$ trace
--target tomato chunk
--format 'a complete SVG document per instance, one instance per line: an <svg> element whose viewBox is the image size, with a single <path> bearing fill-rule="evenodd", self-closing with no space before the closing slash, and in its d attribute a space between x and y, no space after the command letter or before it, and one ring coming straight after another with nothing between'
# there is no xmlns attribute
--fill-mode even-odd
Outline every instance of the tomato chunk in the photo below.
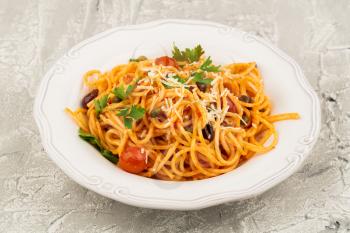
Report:
<svg viewBox="0 0 350 233"><path fill-rule="evenodd" d="M129 146L122 152L119 158L119 161L118 166L124 170L128 172L136 174L141 172L147 167L146 160L146 155L145 150L137 147Z"/></svg>
<svg viewBox="0 0 350 233"><path fill-rule="evenodd" d="M228 111L230 112L237 113L237 109L235 104L232 102L230 98L227 98L227 104L229 107Z"/></svg>
<svg viewBox="0 0 350 233"><path fill-rule="evenodd" d="M160 65L168 66L172 66L176 68L178 68L178 65L175 59L171 58L167 56L163 56L155 59L155 64Z"/></svg>

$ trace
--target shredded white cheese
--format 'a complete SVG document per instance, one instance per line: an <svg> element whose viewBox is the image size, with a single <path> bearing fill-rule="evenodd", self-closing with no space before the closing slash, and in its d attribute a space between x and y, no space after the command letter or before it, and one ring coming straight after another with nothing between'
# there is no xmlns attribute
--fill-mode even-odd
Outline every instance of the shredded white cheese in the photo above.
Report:
<svg viewBox="0 0 350 233"><path fill-rule="evenodd" d="M224 120L228 111L229 107L230 106L226 106L221 115L221 119L220 122L222 123Z"/></svg>
<svg viewBox="0 0 350 233"><path fill-rule="evenodd" d="M207 117L209 122L211 121L215 121L216 118L221 119L220 116L220 115L222 111L219 109L213 108L209 108L207 112Z"/></svg>
<svg viewBox="0 0 350 233"><path fill-rule="evenodd" d="M207 113L208 119L208 121L215 121L217 118L221 124L224 120L228 111L229 107L230 106L226 106L223 110L216 108L215 107L212 103L211 105L208 109Z"/></svg>
<svg viewBox="0 0 350 233"><path fill-rule="evenodd" d="M173 73L167 73L165 76L169 78L172 78L177 75Z"/></svg>
<svg viewBox="0 0 350 233"><path fill-rule="evenodd" d="M223 97L228 95L229 94L229 90L226 88L225 87L223 92L222 92L220 96Z"/></svg>
<svg viewBox="0 0 350 233"><path fill-rule="evenodd" d="M182 83L177 80L178 79L173 78L173 76L168 76L161 80L162 83L168 86L173 87L181 87L179 88L183 87L187 87L188 85Z"/></svg>
<svg viewBox="0 0 350 233"><path fill-rule="evenodd" d="M211 83L212 87L213 86L221 79L222 79L222 77L214 73L215 74L213 74L215 78L213 80Z"/></svg>
<svg viewBox="0 0 350 233"><path fill-rule="evenodd" d="M213 86L211 89L211 90L208 94L208 95L210 102L216 102L217 100L218 93L217 92L216 87Z"/></svg>
<svg viewBox="0 0 350 233"><path fill-rule="evenodd" d="M151 70L152 71L148 71L148 76L151 77L155 76L157 73L156 72Z"/></svg>
<svg viewBox="0 0 350 233"><path fill-rule="evenodd" d="M179 97L183 97L183 93L182 88L180 89L176 88L175 91L175 92ZM181 89L181 93L180 91Z"/></svg>
<svg viewBox="0 0 350 233"><path fill-rule="evenodd" d="M189 84L192 80L194 77L195 76L191 76L185 83L185 84Z"/></svg>
<svg viewBox="0 0 350 233"><path fill-rule="evenodd" d="M162 110L168 114L169 115L171 114L174 109L174 106L171 99L169 98L164 98L165 106L162 106L161 109Z"/></svg>
<svg viewBox="0 0 350 233"><path fill-rule="evenodd" d="M145 129L141 132L140 137L143 138L146 136L147 132L147 130Z"/></svg>
<svg viewBox="0 0 350 233"><path fill-rule="evenodd" d="M154 90L154 87L152 86L148 86L138 85L136 88L139 90Z"/></svg>

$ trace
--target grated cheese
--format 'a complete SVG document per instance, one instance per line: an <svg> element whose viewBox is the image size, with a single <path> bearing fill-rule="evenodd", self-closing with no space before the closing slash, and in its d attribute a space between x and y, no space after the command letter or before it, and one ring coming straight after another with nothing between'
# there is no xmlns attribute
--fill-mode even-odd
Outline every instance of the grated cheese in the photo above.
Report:
<svg viewBox="0 0 350 233"><path fill-rule="evenodd" d="M140 137L140 138L144 138L145 137L147 133L146 129L145 129L141 132Z"/></svg>
<svg viewBox="0 0 350 233"><path fill-rule="evenodd" d="M174 106L171 99L167 98L164 98L165 104L165 106L162 106L161 109L169 115L171 114L174 109Z"/></svg>
<svg viewBox="0 0 350 233"><path fill-rule="evenodd" d="M141 85L137 86L137 89L146 90L154 90L154 87L152 86L146 86Z"/></svg>
<svg viewBox="0 0 350 233"><path fill-rule="evenodd" d="M175 91L175 92L179 97L183 97L183 90L181 94L180 91L180 90L176 88ZM182 88L181 89L182 91Z"/></svg>
<svg viewBox="0 0 350 233"><path fill-rule="evenodd" d="M210 89L212 90L208 93L208 96L210 100L210 102L216 102L217 100L218 93L216 89L216 86L214 86Z"/></svg>
<svg viewBox="0 0 350 233"><path fill-rule="evenodd" d="M156 72L151 70L152 71L148 71L148 76L151 77L156 76Z"/></svg>
<svg viewBox="0 0 350 233"><path fill-rule="evenodd" d="M229 107L230 106L226 106L221 115L221 119L220 122L222 123L224 120L228 111Z"/></svg>
<svg viewBox="0 0 350 233"><path fill-rule="evenodd" d="M220 110L216 109L209 108L209 111L207 111L207 117L209 122L211 121L215 121L215 118L218 118L220 114Z"/></svg>
<svg viewBox="0 0 350 233"><path fill-rule="evenodd" d="M165 100L165 107L167 110L168 112L170 107L170 105L169 107L168 98L163 99Z"/></svg>
<svg viewBox="0 0 350 233"><path fill-rule="evenodd" d="M195 76L192 76L184 83L189 84L191 82L194 77Z"/></svg>
<svg viewBox="0 0 350 233"><path fill-rule="evenodd" d="M173 76L169 77L168 77L161 80L162 83L171 87L188 87L188 85L186 84L184 84L178 81L177 79L173 78Z"/></svg>
<svg viewBox="0 0 350 233"><path fill-rule="evenodd" d="M221 79L222 79L222 77L216 74L213 74L215 78L213 80L211 83L212 87L213 86Z"/></svg>
<svg viewBox="0 0 350 233"><path fill-rule="evenodd" d="M229 94L229 90L226 88L224 88L224 89L220 96L223 97Z"/></svg>

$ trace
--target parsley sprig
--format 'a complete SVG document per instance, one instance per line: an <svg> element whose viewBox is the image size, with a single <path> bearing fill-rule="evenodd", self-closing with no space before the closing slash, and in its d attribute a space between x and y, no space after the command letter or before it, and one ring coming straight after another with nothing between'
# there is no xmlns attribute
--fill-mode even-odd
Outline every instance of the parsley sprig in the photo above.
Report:
<svg viewBox="0 0 350 233"><path fill-rule="evenodd" d="M79 137L90 144L94 147L107 159L111 162L115 164L118 162L118 157L111 152L111 151L104 149L99 140L94 136L93 135L86 132L81 129L79 129Z"/></svg>
<svg viewBox="0 0 350 233"><path fill-rule="evenodd" d="M108 95L105 95L103 96L99 99L95 99L94 102L96 115L99 116L100 114L107 105L108 97Z"/></svg>
<svg viewBox="0 0 350 233"><path fill-rule="evenodd" d="M132 123L134 120L136 121L143 118L143 117L145 113L145 109L136 105L132 105L131 107L127 107L123 109L121 109L117 115L123 117L125 127L131 129L132 127Z"/></svg>
<svg viewBox="0 0 350 233"><path fill-rule="evenodd" d="M174 59L178 61L186 61L191 63L197 61L199 61L201 55L204 54L204 50L202 49L201 45L198 45L194 48L193 49L187 48L186 49L182 51L175 45L174 46L172 51L173 57Z"/></svg>
<svg viewBox="0 0 350 233"><path fill-rule="evenodd" d="M212 84L210 83L214 80L213 79L207 78L205 78L205 74L202 72L198 72L194 73L194 78L191 80L196 83L207 84Z"/></svg>
<svg viewBox="0 0 350 233"><path fill-rule="evenodd" d="M182 84L185 84L186 80L177 75L171 77L176 80L178 82ZM174 87L168 85L164 83L163 84L166 89L169 89ZM166 77L167 78L169 78L168 74Z"/></svg>
<svg viewBox="0 0 350 233"><path fill-rule="evenodd" d="M180 83L184 84L186 81L186 80L177 75L176 75L172 77Z"/></svg>
<svg viewBox="0 0 350 233"><path fill-rule="evenodd" d="M212 61L210 57L210 55L203 63L200 67L200 68L202 71L213 72L219 72L219 70L220 66L216 66L212 65Z"/></svg>
<svg viewBox="0 0 350 233"><path fill-rule="evenodd" d="M115 96L119 99L121 100L125 100L134 89L135 89L136 85L128 85L126 89L125 89L123 85L120 85L120 86L113 89L112 91Z"/></svg>

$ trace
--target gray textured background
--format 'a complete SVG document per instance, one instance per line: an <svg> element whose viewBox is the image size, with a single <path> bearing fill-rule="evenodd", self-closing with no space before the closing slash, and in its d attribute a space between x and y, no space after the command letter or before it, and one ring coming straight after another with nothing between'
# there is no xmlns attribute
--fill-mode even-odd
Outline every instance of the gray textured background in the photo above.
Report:
<svg viewBox="0 0 350 233"><path fill-rule="evenodd" d="M240 232L303 232L350 232L350 43L350 0L297 1L270 0L260 1L230 0L216 1L195 1L147 0L143 1L111 0L52 0L28 1L0 0L0 209L0 232L124 232ZM321 135L313 152L299 171L286 181L257 198L223 205L198 211L183 212L151 210L132 207L107 199L83 188L72 181L47 157L40 144L39 135L32 116L32 107L36 90L44 74L55 61L73 45L90 36L115 26L146 22L162 18L181 18L211 20L253 32L273 42L297 60L304 70L307 77L321 98L323 115Z"/></svg>

